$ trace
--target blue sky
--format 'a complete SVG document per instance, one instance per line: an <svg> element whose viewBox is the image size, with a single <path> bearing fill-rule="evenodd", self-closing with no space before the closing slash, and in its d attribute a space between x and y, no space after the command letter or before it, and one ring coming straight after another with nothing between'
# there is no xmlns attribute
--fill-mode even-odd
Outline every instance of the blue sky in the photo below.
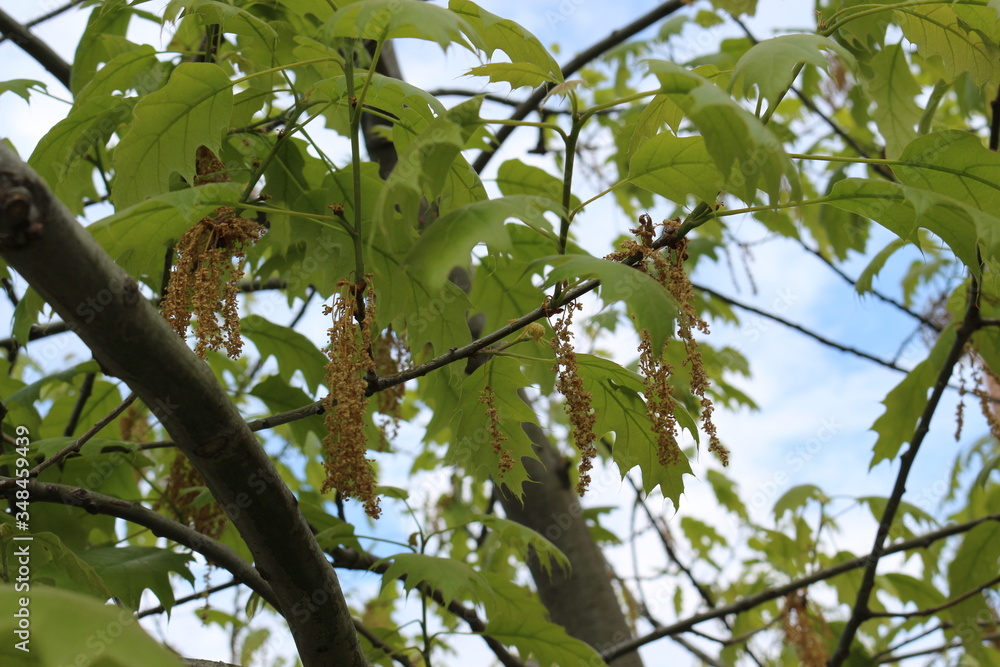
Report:
<svg viewBox="0 0 1000 667"><path fill-rule="evenodd" d="M714 325L711 342L738 347L749 359L755 376L739 382L761 409L717 412L718 432L734 454L728 473L740 485L757 521L770 527L770 506L783 493L797 484L816 483L848 509L851 495L887 495L897 466L884 463L868 471L875 435L868 429L882 411L879 401L903 376L856 357L826 348L776 323L746 313L740 326ZM889 359L912 328L912 320L870 297L861 297L825 266L788 240L774 240L755 246L750 267L757 289L754 293L737 267L737 284L724 264L700 265L695 280L847 344ZM589 0L543 1L482 2L484 8L521 23L547 44L560 43L562 60L653 5L639 2L600 3ZM947 392L912 475L907 500L934 512L957 445L953 440L955 392ZM424 88L457 87L479 90L478 83L461 75L464 69L478 63L470 54L455 48L443 55L437 46L410 42L397 46L406 80ZM44 133L65 114L66 105L37 95L29 108L19 97L0 95L0 125L24 157ZM607 254L609 241L636 224L612 206L599 202L582 214L578 234L591 253ZM718 466L705 454L693 463L697 477L690 478L679 512L654 500L675 525L684 514L727 525L703 479L706 468ZM757 17L747 23L758 35L813 26L812 3L761 0ZM170 621L166 636L180 642L196 635L204 639L202 658L228 659L225 643L178 610ZM85 15L72 11L36 31L70 61ZM0 45L6 76L47 81L54 97L66 97L62 87L8 41ZM875 525L866 510L854 509L840 519L845 530L835 538L837 547L863 551L870 547ZM584 501L588 505L630 505L630 492L613 469L595 476L595 492ZM720 37L740 34L731 22L703 34L685 33L676 51L688 57L712 47ZM875 286L898 297L898 279L917 252L909 250L892 259ZM494 170L506 156L523 158L538 136L532 131L518 131L491 164ZM0 0L0 8L25 21L62 3L25 3ZM674 657L686 665L687 653L662 640L642 650L649 665ZM735 235L746 242L764 239L767 231L749 218L729 221ZM663 564L658 547L648 535L640 541L644 575ZM405 467L383 459L384 483L405 486L409 481ZM963 445L985 433L976 409L969 408ZM617 548L608 556L621 575L632 575L629 551ZM635 343L626 334L603 345L626 351L618 361L628 363ZM408 534L407 524L386 519L379 531ZM868 259L855 256L843 269L850 275L858 275ZM318 317L307 319L302 330L320 335L325 326ZM908 367L923 357L924 347L917 345L900 363ZM148 23L141 31L142 39L159 40L159 29ZM628 514L623 509L611 518L624 534ZM890 236L876 229L872 250L879 250ZM666 204L650 212L655 220L668 216ZM8 322L9 308L0 303L0 321ZM547 158L528 156L541 166L552 168ZM461 640L478 652L478 640ZM363 577L349 574L344 581L360 581ZM420 437L412 428L401 437ZM516 90L510 97L521 100L524 92ZM506 110L498 105L494 113L501 118ZM430 476L426 481L432 487L440 481Z"/></svg>

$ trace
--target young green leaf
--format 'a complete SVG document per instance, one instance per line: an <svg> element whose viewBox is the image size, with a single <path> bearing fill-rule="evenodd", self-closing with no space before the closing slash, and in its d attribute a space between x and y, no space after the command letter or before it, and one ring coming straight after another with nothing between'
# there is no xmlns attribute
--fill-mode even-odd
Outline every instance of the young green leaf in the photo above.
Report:
<svg viewBox="0 0 1000 667"><path fill-rule="evenodd" d="M677 137L669 133L661 133L641 144L629 163L629 179L637 185L651 191L683 206L687 203L690 195L694 195L699 201L715 202L723 185L723 179L707 150L704 139L700 136L686 137Z"/></svg>
<svg viewBox="0 0 1000 667"><path fill-rule="evenodd" d="M800 66L806 63L829 71L831 64L827 54L836 54L850 71L856 69L856 59L846 48L826 37L813 34L791 34L774 37L756 44L739 59L733 72L731 88L745 97L749 97L753 87L757 87L760 97L768 101L769 108L773 108L789 89Z"/></svg>
<svg viewBox="0 0 1000 667"><path fill-rule="evenodd" d="M546 211L560 212L561 206L550 199L526 195L515 195L470 204L453 210L436 220L421 236L411 249L404 261L429 289L440 289L445 283L452 268L468 264L471 250L480 243L484 243L492 249L508 250L511 246L511 241L504 222L511 218L519 219L540 234L552 236L551 225L544 215Z"/></svg>
<svg viewBox="0 0 1000 667"><path fill-rule="evenodd" d="M325 29L329 37L348 37L385 41L391 39L412 38L436 42L444 49L454 43L471 50L484 49L485 45L478 33L463 17L450 10L416 0L367 0L346 5L326 21Z"/></svg>
<svg viewBox="0 0 1000 667"><path fill-rule="evenodd" d="M185 63L177 67L164 87L142 98L135 106L133 123L114 151L113 164L116 173L111 192L111 199L120 210L166 191L172 174L177 173L189 183L193 183L195 175L195 153L202 144L217 153L221 150L222 135L229 127L233 102L232 84L222 68L210 63Z"/></svg>
<svg viewBox="0 0 1000 667"><path fill-rule="evenodd" d="M483 9L469 0L449 0L449 9L463 18L477 30L478 35L482 38L483 49L490 59L498 49L506 54L511 64L528 67L513 79L504 78L500 75L494 74L497 78L490 77L492 81L502 80L507 81L514 87L525 85L536 87L545 82L562 83L563 77L559 65L548 51L534 35L516 22L499 17Z"/></svg>

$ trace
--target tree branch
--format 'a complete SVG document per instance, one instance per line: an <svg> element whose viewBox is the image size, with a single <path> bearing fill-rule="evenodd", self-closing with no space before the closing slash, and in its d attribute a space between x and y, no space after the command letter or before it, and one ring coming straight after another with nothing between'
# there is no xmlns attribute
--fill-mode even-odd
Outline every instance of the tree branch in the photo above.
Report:
<svg viewBox="0 0 1000 667"><path fill-rule="evenodd" d="M278 610L277 600L271 587L256 569L229 547L191 528L138 503L123 500L80 488L66 485L33 480L26 482L31 502L55 503L80 508L91 514L99 514L120 518L149 529L158 537L163 537L203 555L207 561L217 564L232 574L235 580L247 586ZM0 495L19 489L19 479L0 477Z"/></svg>
<svg viewBox="0 0 1000 667"><path fill-rule="evenodd" d="M296 501L238 411L205 362L195 356L154 307L140 293L137 283L119 267L38 177L9 147L0 143L0 254L53 308L80 335L106 374L120 378L149 406L182 452L190 459L247 544L260 571L273 588L278 608L289 624L303 665L364 665L366 661L337 577L297 508Z"/></svg>
<svg viewBox="0 0 1000 667"><path fill-rule="evenodd" d="M839 564L722 606L706 611L657 629L641 637L622 643L603 652L601 656L608 660L665 637L690 630L694 626L705 621L744 611L797 590L804 588L816 582L823 581L866 565L871 557L866 555ZM964 523L950 526L892 545L884 550L883 556L918 548L925 548L931 544L942 539L966 532L986 521L1000 522L1000 512Z"/></svg>
<svg viewBox="0 0 1000 667"><path fill-rule="evenodd" d="M689 4L687 0L668 0L624 27L613 32L608 36L581 52L561 68L563 76L568 77L607 51L662 19ZM494 154L517 126L505 125L498 130L491 150L484 150L475 160L473 167L477 173L481 173ZM534 91L526 100L519 105L510 116L510 120L522 120L538 107L548 92L549 86L542 86Z"/></svg>
<svg viewBox="0 0 1000 667"><path fill-rule="evenodd" d="M966 311L962 322L955 335L955 339L937 379L914 434L910 446L900 459L900 467L893 490L889 498L877 531L875 540L865 566L855 605L842 633L835 650L828 662L829 667L839 667L848 656L852 642L862 622L869 617L868 601L873 590L877 566L884 553L884 542L887 537L906 488L906 481L918 451L929 430L930 422L956 365L964 354L966 345L979 326L979 282L972 276L968 290Z"/></svg>
<svg viewBox="0 0 1000 667"><path fill-rule="evenodd" d="M908 371L892 362L881 359L858 349L835 342L781 317L723 295L707 287L692 283L692 287L702 291L732 306L751 312L795 330L820 343L837 350L852 354L898 372L907 373Z"/></svg>
<svg viewBox="0 0 1000 667"><path fill-rule="evenodd" d="M500 642L485 634L486 626L474 609L467 607L455 600L446 603L441 592L421 582L415 588L457 617L463 620L473 632L479 633L490 648L505 667L524 667L524 663L516 657L510 654ZM334 567L352 570L361 570L384 574L389 568L389 563L379 563L379 559L370 553L339 547L330 551ZM405 575L399 579L405 580Z"/></svg>
<svg viewBox="0 0 1000 667"><path fill-rule="evenodd" d="M980 593L984 590L1000 583L1000 576L998 576L962 594L952 598L939 605L910 612L869 612L869 618L913 618L931 615L948 608Z"/></svg>
<svg viewBox="0 0 1000 667"><path fill-rule="evenodd" d="M37 61L68 89L70 84L71 66L44 42L2 10L0 10L0 33L9 38L23 50Z"/></svg>

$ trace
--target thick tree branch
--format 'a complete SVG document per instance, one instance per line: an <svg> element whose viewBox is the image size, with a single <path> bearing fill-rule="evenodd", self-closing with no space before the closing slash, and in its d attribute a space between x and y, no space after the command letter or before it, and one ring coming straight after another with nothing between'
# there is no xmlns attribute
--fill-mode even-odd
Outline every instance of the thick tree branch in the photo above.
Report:
<svg viewBox="0 0 1000 667"><path fill-rule="evenodd" d="M906 481L920 447L929 430L931 420L956 365L965 353L965 346L979 327L980 310L979 303L980 296L978 279L971 277L969 285L965 315L955 335L955 339L943 365L907 450L900 459L900 468L891 494L888 500L878 528L873 546L867 560L854 607L828 664L831 667L838 667L847 659L851 645L862 622L870 617L868 602L873 590L878 563L884 554L884 545L906 488Z"/></svg>
<svg viewBox="0 0 1000 667"><path fill-rule="evenodd" d="M23 50L37 61L69 90L71 66L44 42L2 10L0 10L0 33L9 38Z"/></svg>
<svg viewBox="0 0 1000 667"><path fill-rule="evenodd" d="M25 278L86 343L106 374L120 378L148 405L186 456L191 460L250 548L258 569L273 588L278 608L289 623L303 665L365 665L365 659L339 583L298 509L294 498L207 364L192 353L152 305L142 297L135 281L118 267L37 176L9 147L0 143L0 257Z"/></svg>
<svg viewBox="0 0 1000 667"><path fill-rule="evenodd" d="M839 564L722 606L706 611L657 629L643 636L618 645L601 653L607 661L664 637L687 631L699 623L747 610L818 582L827 580L844 573L865 566L869 561L870 556L866 555ZM890 546L883 551L882 556L889 555L918 548L925 548L937 541L968 531L984 522L993 521L1000 522L1000 512L967 522L946 527Z"/></svg>
<svg viewBox="0 0 1000 667"><path fill-rule="evenodd" d="M590 63L604 53L674 12L690 4L684 0L671 0L661 4L629 24L613 32L607 37L590 46L564 65L561 70L564 77L568 77ZM506 125L497 130L492 150L484 150L476 159L472 166L476 172L481 173L494 154L514 130L516 126ZM510 116L510 120L522 120L535 110L544 99L550 89L546 86L542 86L534 91L527 99L518 106Z"/></svg>

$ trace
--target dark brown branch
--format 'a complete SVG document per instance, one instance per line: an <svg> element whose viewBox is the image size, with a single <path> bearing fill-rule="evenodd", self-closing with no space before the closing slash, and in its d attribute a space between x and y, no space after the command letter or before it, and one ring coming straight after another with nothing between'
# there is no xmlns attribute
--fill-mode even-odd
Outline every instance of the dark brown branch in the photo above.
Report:
<svg viewBox="0 0 1000 667"><path fill-rule="evenodd" d="M2 10L0 10L0 33L9 38L23 50L37 61L69 90L71 66L44 42Z"/></svg>
<svg viewBox="0 0 1000 667"><path fill-rule="evenodd" d="M99 514L120 518L149 529L158 537L163 537L200 554L209 562L217 564L232 574L236 580L247 586L277 609L277 600L271 587L254 567L229 547L218 542L193 529L135 502L126 501L84 489L65 485L32 480L27 482L27 489L32 502L57 503L80 508L91 514ZM19 479L0 477L0 494L5 494L19 488Z"/></svg>
<svg viewBox="0 0 1000 667"><path fill-rule="evenodd" d="M908 476L920 447L929 430L931 420L956 365L965 353L965 346L979 327L979 282L974 276L970 281L964 318L955 335L955 339L943 365L907 450L900 458L900 468L892 491L879 524L873 546L866 562L854 607L831 657L828 662L829 667L839 667L847 658L855 636L862 622L870 617L868 602L874 588L877 566L884 553L884 545L904 493Z"/></svg>
<svg viewBox="0 0 1000 667"><path fill-rule="evenodd" d="M620 655L630 652L659 639L687 631L699 623L747 610L818 582L826 580L866 565L871 556L865 555L836 565L722 606L706 611L657 629L641 637L624 642L601 653L605 660L610 660ZM964 523L950 526L892 545L884 550L883 556L919 548L925 548L937 541L968 531L984 522L993 521L1000 522L1000 512Z"/></svg>
<svg viewBox="0 0 1000 667"><path fill-rule="evenodd" d="M661 4L649 12L586 49L564 65L561 70L564 77L568 77L604 53L657 22L689 4L686 0L671 0ZM491 150L483 150L472 165L476 172L481 173L496 151L514 130L516 126L505 125L498 130ZM510 120L522 120L535 110L548 93L549 86L542 86L534 91L526 100L519 105L510 116Z"/></svg>
<svg viewBox="0 0 1000 667"><path fill-rule="evenodd" d="M72 437L75 430L84 407L92 394L93 387L96 375L93 371L85 374L84 378L78 393L77 399L72 412L68 420L63 433L64 437Z"/></svg>
<svg viewBox="0 0 1000 667"><path fill-rule="evenodd" d="M82 4L85 0L72 0L72 1L45 14L25 23L24 28L30 28L57 17L76 6ZM9 37L5 34L0 36L0 44Z"/></svg>
<svg viewBox="0 0 1000 667"><path fill-rule="evenodd" d="M902 619L919 617L931 615L955 605L969 598L981 593L984 590L1000 583L1000 575L962 594L952 598L939 605L910 612L869 612L869 618L876 618L880 617L889 618L902 618Z"/></svg>

